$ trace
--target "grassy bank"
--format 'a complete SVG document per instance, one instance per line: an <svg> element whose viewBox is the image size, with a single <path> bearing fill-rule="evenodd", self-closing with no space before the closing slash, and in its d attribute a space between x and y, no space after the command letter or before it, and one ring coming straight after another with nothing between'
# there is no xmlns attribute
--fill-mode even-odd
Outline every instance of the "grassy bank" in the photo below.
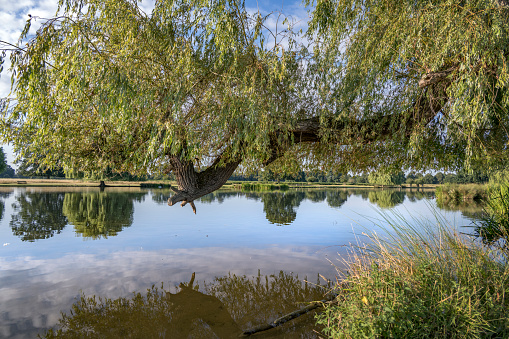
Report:
<svg viewBox="0 0 509 339"><path fill-rule="evenodd" d="M466 201L481 201L486 199L488 194L488 185L476 184L444 184L436 187L436 198L439 203L444 203Z"/></svg>
<svg viewBox="0 0 509 339"><path fill-rule="evenodd" d="M317 318L319 324L325 325L325 335L336 338L509 338L509 276L508 253L499 249L489 248L473 238L457 233L442 220L421 224L418 229L411 226L399 217L388 218L391 235L385 240L375 234L370 235L369 245L355 248L345 260L346 269L335 289L338 296L335 302L326 306L324 311Z"/></svg>
<svg viewBox="0 0 509 339"><path fill-rule="evenodd" d="M4 178L0 180L0 186L10 186L33 187L42 187L46 186L59 187L97 187L101 184L99 180L68 179L43 179L39 178L35 179L13 178ZM105 184L110 187L159 187L159 186L167 188L170 184L175 185L175 181L163 180L133 181L125 181L117 180L113 181L105 180Z"/></svg>
<svg viewBox="0 0 509 339"><path fill-rule="evenodd" d="M283 190L287 188L378 188L382 187L368 184L330 183L315 182L311 183L307 182L285 182L281 183L271 182L249 181L229 181L221 188L228 189L259 190L257 191ZM51 186L60 187L75 186L92 187L99 186L101 180L83 179L51 178L52 179L34 178L0 178L0 186L29 186L33 187L42 186ZM166 180L128 181L124 180L111 180L105 179L105 185L112 187L126 187L167 188L171 185L176 185L176 181ZM381 189L415 189L416 187L402 185L400 186L385 186ZM420 185L420 189L426 189L424 190L434 189L437 185Z"/></svg>

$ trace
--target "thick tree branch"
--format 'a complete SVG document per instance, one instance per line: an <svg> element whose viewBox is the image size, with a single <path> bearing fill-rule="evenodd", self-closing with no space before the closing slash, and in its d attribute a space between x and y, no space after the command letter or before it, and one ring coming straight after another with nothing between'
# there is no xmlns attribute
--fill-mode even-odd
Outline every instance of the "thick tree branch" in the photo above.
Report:
<svg viewBox="0 0 509 339"><path fill-rule="evenodd" d="M441 81L437 83L432 80L415 103L409 114L400 116L392 115L367 119L336 122L331 122L328 128L332 129L336 135L338 140L348 140L359 136L363 137L363 142L373 142L386 140L394 136L394 125L395 121L399 124L398 128L404 128L405 137L410 137L416 126L424 126L430 123L440 111L447 100L445 89L449 83L444 76ZM240 157L229 159L224 152L208 168L201 172L196 172L192 160L183 160L177 156L170 156L170 167L177 179L178 189L174 188L175 194L167 200L170 207L180 201L182 207L189 203L196 214L196 208L193 201L220 188L231 176L242 160ZM266 166L285 154L288 149L294 145L303 142L320 142L322 138L321 131L324 122L320 120L320 116L298 121L294 128L288 131L279 130L272 134L270 144L270 155L262 164ZM279 140L288 140L283 143Z"/></svg>
<svg viewBox="0 0 509 339"><path fill-rule="evenodd" d="M416 127L428 125L436 116L447 101L446 89L449 84L449 80L444 76L438 84L436 78L429 83L423 91L421 96L415 102L408 118L401 116L391 115L382 117L370 118L361 121L357 120L334 122L328 124L337 136L337 140L346 139L351 139L362 135L364 142L373 142L385 140L394 136L394 121L407 121L404 125L406 137L410 137ZM269 158L262 163L265 167L280 157L293 145L303 142L320 142L322 137L320 132L323 125L319 117L315 117L299 121L293 129L287 132L277 132L272 135L270 147L271 151ZM287 140L293 140L293 143L282 144L278 142L281 133L287 133ZM448 70L442 73L448 74L453 71Z"/></svg>
<svg viewBox="0 0 509 339"><path fill-rule="evenodd" d="M457 65L455 65L443 71L433 72L429 72L422 76L418 83L419 88L424 88L437 83L446 81L448 76L460 67Z"/></svg>

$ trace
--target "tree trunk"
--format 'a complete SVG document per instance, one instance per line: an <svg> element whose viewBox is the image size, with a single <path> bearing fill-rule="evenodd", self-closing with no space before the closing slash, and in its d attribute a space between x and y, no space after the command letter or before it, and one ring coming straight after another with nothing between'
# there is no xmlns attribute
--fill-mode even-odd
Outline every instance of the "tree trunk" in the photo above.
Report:
<svg viewBox="0 0 509 339"><path fill-rule="evenodd" d="M183 160L177 156L170 156L170 168L176 177L178 188L170 187L176 193L168 199L168 205L173 206L176 202L181 202L181 206L185 206L188 202L191 206L195 214L197 209L193 201L220 188L228 180L240 163L241 159L227 161L221 165L222 155L216 159L212 165L202 172L196 172L192 161L188 160Z"/></svg>

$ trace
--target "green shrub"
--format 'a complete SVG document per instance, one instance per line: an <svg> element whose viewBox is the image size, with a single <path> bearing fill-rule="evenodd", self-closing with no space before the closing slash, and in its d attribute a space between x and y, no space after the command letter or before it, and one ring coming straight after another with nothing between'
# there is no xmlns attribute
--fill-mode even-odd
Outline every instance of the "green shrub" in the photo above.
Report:
<svg viewBox="0 0 509 339"><path fill-rule="evenodd" d="M271 191L280 189L281 190L286 190L290 187L286 184L276 184L246 183L242 183L241 188L241 190L248 191Z"/></svg>
<svg viewBox="0 0 509 339"><path fill-rule="evenodd" d="M241 190L254 190L256 186L255 184L247 182L245 182L241 184Z"/></svg>

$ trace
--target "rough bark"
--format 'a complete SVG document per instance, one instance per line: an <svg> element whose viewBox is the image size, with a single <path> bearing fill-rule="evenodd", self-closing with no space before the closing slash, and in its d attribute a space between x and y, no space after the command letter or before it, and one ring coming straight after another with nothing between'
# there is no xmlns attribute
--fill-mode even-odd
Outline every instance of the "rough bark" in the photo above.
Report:
<svg viewBox="0 0 509 339"><path fill-rule="evenodd" d="M194 200L199 198L220 188L228 180L240 163L241 159L232 160L221 163L223 154L214 160L214 163L202 172L196 172L192 161L188 160L183 160L177 156L170 156L170 168L173 172L177 180L178 189L171 187L175 194L168 199L168 205L172 206L180 201L182 207L189 203L196 214L196 209Z"/></svg>

